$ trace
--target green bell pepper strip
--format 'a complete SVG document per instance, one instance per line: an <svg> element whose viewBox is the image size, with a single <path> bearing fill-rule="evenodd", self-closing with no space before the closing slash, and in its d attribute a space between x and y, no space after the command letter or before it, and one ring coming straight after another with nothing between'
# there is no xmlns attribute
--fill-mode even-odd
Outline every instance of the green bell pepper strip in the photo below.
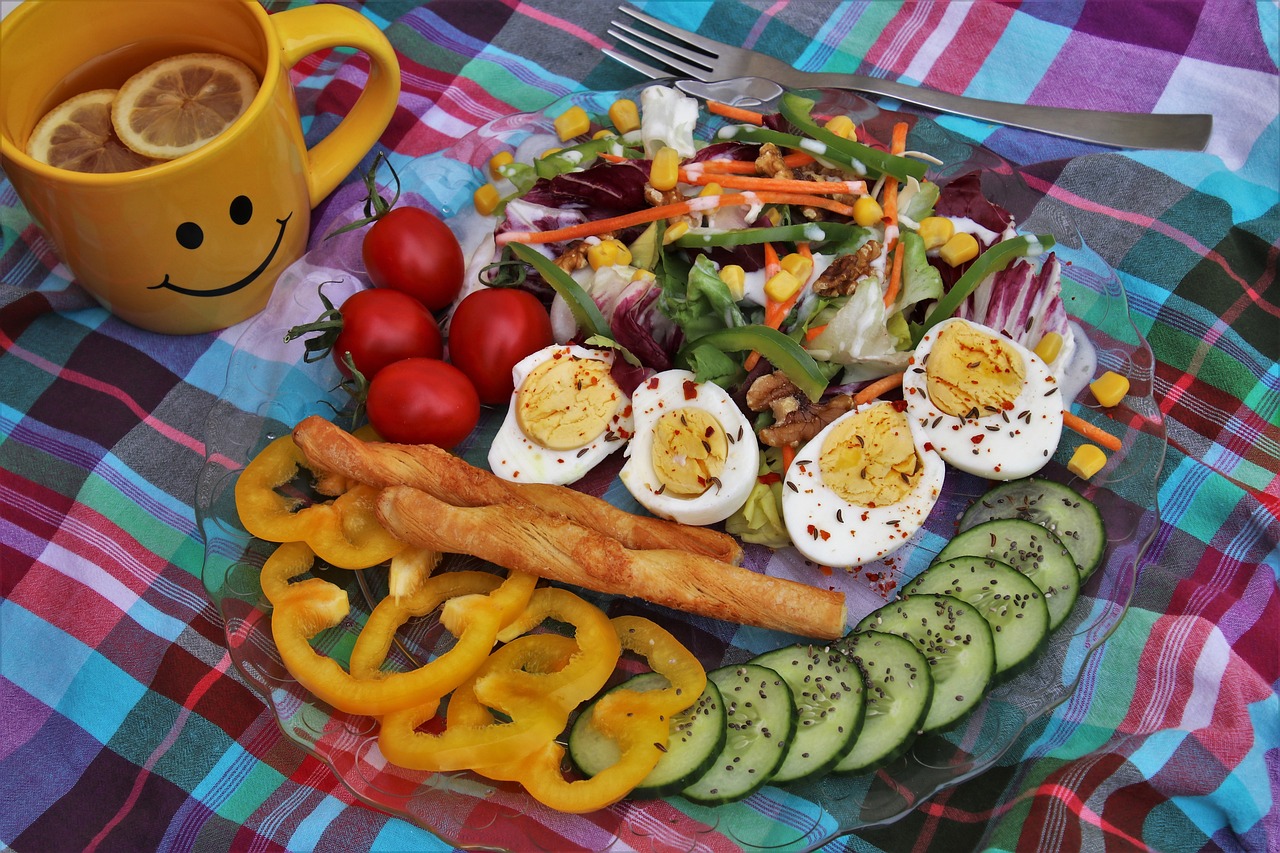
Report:
<svg viewBox="0 0 1280 853"><path fill-rule="evenodd" d="M877 172L890 175L904 182L909 176L919 180L924 177L927 167L923 162L887 153L838 135L820 126L811 116L815 101L787 91L780 100L779 111L787 120L804 134L811 137L826 146L828 153L824 155L809 146L800 146L814 155L829 157L829 151L836 151L844 158L860 163Z"/></svg>
<svg viewBox="0 0 1280 853"><path fill-rule="evenodd" d="M725 352L756 351L789 378L810 400L817 401L827 387L828 382L811 355L796 341L779 331L764 325L750 325L722 329L708 333L686 344L681 350L680 358L702 346L710 346Z"/></svg>
<svg viewBox="0 0 1280 853"><path fill-rule="evenodd" d="M808 223L767 227L726 230L712 229L690 229L673 243L678 247L694 249L712 247L724 247L766 243L795 243L806 242L817 244L835 241L848 242L864 229L854 224L833 222Z"/></svg>
<svg viewBox="0 0 1280 853"><path fill-rule="evenodd" d="M529 246L514 242L507 245L518 259L531 265L568 305L578 325L592 337L600 337L613 341L613 336L610 327L594 301L572 277L544 255Z"/></svg>
<svg viewBox="0 0 1280 853"><path fill-rule="evenodd" d="M633 153L639 149L636 145L626 146L620 137L612 136L599 139L592 139L538 158L532 163L538 178L550 178L586 166L592 162L602 153L620 146L624 151L629 148Z"/></svg>
<svg viewBox="0 0 1280 853"><path fill-rule="evenodd" d="M981 254L938 302L922 324L912 324L912 344L916 346L931 328L952 316L966 297L988 276L1003 269L1015 258L1041 254L1056 245L1051 235L1020 235L1013 238L996 243Z"/></svg>

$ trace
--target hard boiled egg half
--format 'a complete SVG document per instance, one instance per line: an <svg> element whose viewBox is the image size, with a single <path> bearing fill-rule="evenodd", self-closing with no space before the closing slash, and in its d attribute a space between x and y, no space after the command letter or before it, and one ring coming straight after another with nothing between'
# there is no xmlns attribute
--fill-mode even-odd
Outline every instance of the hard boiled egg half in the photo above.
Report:
<svg viewBox="0 0 1280 853"><path fill-rule="evenodd" d="M573 344L548 346L527 356L513 367L514 390L507 414L493 440L487 457L492 472L509 481L564 485L578 480L613 452L622 448L633 431L632 402L612 378L613 350L593 350Z"/></svg>
<svg viewBox="0 0 1280 853"><path fill-rule="evenodd" d="M994 480L1012 480L1031 475L1042 468L1057 449L1063 426L1063 404L1060 388L1050 368L1035 353L989 327L955 317L937 325L922 338L902 379L908 417L946 462L963 471Z"/></svg>
<svg viewBox="0 0 1280 853"><path fill-rule="evenodd" d="M672 370L657 373L640 385L632 394L635 428L619 478L638 502L656 516L693 525L705 525L724 520L745 503L757 479L760 449L750 423L726 391L713 383L699 383L690 371Z"/></svg>
<svg viewBox="0 0 1280 853"><path fill-rule="evenodd" d="M946 467L938 454L925 448L921 433L915 429L899 403L878 400L857 407L835 419L798 450L786 473L782 495L782 509L785 526L798 552L824 566L841 567L858 566L887 556L904 544L924 523L941 493Z"/></svg>

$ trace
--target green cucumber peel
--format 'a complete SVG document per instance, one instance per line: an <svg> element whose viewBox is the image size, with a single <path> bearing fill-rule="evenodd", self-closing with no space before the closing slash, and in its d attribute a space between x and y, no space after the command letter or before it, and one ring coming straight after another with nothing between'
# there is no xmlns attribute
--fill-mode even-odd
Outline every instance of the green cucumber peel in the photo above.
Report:
<svg viewBox="0 0 1280 853"><path fill-rule="evenodd" d="M724 352L756 351L776 368L780 370L812 401L817 401L827 387L828 381L811 355L797 342L782 332L765 325L749 325L722 329L708 333L688 343L681 351L681 356L705 345Z"/></svg>
<svg viewBox="0 0 1280 853"><path fill-rule="evenodd" d="M594 301L572 277L540 252L524 244L513 242L507 245L518 259L531 265L567 304L579 327L585 331L589 336L613 340L611 329Z"/></svg>
<svg viewBox="0 0 1280 853"><path fill-rule="evenodd" d="M811 116L815 101L792 92L785 92L781 97L779 110L786 119L805 134L824 144L829 151L833 150L840 153L841 158L862 163L881 174L891 175L901 181L911 177L922 180L928 167L923 162L887 153L837 135L818 124ZM801 146L811 153L816 153L811 146Z"/></svg>
<svg viewBox="0 0 1280 853"><path fill-rule="evenodd" d="M1003 269L1016 258L1047 252L1056 242L1051 235L1019 235L1010 239L996 243L976 258L970 267L938 302L922 324L912 325L912 346L918 345L923 336L932 328L953 315L965 298L988 276Z"/></svg>

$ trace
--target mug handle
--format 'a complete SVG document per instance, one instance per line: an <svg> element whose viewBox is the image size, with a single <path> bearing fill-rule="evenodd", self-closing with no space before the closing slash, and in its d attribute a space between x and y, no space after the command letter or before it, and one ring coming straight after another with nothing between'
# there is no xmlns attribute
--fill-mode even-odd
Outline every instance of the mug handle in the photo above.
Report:
<svg viewBox="0 0 1280 853"><path fill-rule="evenodd" d="M367 84L350 111L328 135L308 150L307 181L312 207L329 195L372 148L388 125L396 107L400 90L400 68L394 50L385 36L371 21L352 9L330 4L321 4L277 12L269 17L279 36L285 73L310 53L338 46L352 47L365 53L370 58L371 68Z"/></svg>

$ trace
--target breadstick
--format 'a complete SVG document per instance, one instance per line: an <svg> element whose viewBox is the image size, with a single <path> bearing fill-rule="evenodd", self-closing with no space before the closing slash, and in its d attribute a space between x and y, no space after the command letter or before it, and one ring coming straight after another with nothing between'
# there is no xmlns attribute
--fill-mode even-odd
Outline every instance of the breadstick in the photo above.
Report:
<svg viewBox="0 0 1280 853"><path fill-rule="evenodd" d="M846 607L843 594L761 574L704 556L671 549L629 549L617 540L561 516L524 504L457 507L413 488L399 486L383 489L376 504L380 520L393 535L411 544L451 553L471 554L505 568L609 594L632 596L684 612L826 640L836 639L845 632Z"/></svg>
<svg viewBox="0 0 1280 853"><path fill-rule="evenodd" d="M623 542L627 547L639 549L659 548L684 550L736 565L741 561L742 548L732 536L713 530L626 512L597 497L564 486L508 482L433 445L404 445L364 442L324 418L311 415L294 428L294 439L311 464L327 472L334 472L377 487L408 485L426 492L440 500L458 506L510 505L526 504L573 519L577 523Z"/></svg>

